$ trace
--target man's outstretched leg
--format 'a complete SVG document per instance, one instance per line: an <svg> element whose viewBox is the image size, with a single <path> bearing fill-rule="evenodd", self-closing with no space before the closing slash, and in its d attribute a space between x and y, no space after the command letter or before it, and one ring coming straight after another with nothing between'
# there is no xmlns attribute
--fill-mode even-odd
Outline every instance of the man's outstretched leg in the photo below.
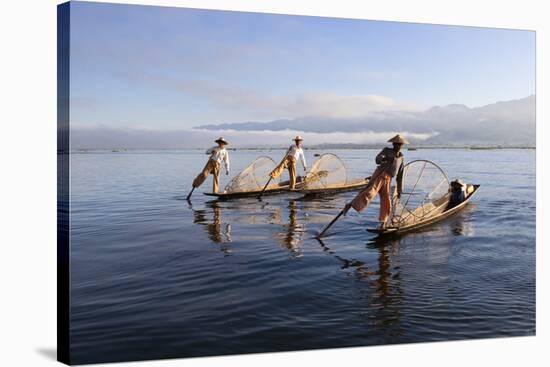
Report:
<svg viewBox="0 0 550 367"><path fill-rule="evenodd" d="M385 228L388 219L391 212L390 186L391 182L391 178L387 175L382 175L379 194L380 198L380 212L379 214L380 228Z"/></svg>

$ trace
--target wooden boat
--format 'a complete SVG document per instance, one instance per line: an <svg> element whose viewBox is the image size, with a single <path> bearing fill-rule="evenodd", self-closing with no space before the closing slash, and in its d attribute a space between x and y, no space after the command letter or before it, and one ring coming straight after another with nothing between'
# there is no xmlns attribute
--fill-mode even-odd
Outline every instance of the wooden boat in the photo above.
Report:
<svg viewBox="0 0 550 367"><path fill-rule="evenodd" d="M365 187L368 183L369 179L360 179L352 181L344 185L336 186L331 186L323 188L309 189L305 188L305 183L302 177L298 177L294 191L289 189L289 181L284 181L275 186L270 187L263 192L262 196L286 193L293 193L302 194L307 197L314 196L328 195L343 192L359 190ZM244 198L249 197L256 197L260 195L261 190L252 190L254 191L249 191L225 193L219 193L205 192L204 194L208 196L213 196L222 199Z"/></svg>
<svg viewBox="0 0 550 367"><path fill-rule="evenodd" d="M305 196L317 196L328 195L336 193L359 190L365 187L369 181L369 177L364 179L360 179L354 180L345 184L346 185L332 186L321 188L309 189L305 188L297 190L295 190L301 193Z"/></svg>
<svg viewBox="0 0 550 367"><path fill-rule="evenodd" d="M205 195L212 196L222 199L257 197L267 195L272 195L286 192L304 194L304 197L330 194L361 189L367 185L369 178L365 179L360 179L348 182L347 179L347 171L345 165L336 155L329 153L324 153L314 163L310 172L307 177L297 177L295 188L290 190L289 180L269 186L262 194L263 184L258 183L258 177L267 177L276 165L274 161L269 157L259 157L234 178L230 181L223 193L204 193Z"/></svg>
<svg viewBox="0 0 550 367"><path fill-rule="evenodd" d="M443 220L455 214L464 208L480 187L480 185L473 185L473 191L468 195L464 201L456 206L449 208L449 196L447 195L443 197L434 203L434 208L429 212L434 214L420 221L406 223L398 227L396 226L389 226L384 229L367 229L368 232L375 233L380 236L391 235L398 235L417 230Z"/></svg>
<svg viewBox="0 0 550 367"><path fill-rule="evenodd" d="M262 196L279 194L287 192L300 192L300 188L304 186L305 182L304 182L302 177L297 177L296 185L294 190L290 190L289 185L289 180L283 181L275 185L269 187L263 192ZM241 191L231 192L223 192L217 193L209 192L205 192L204 195L216 197L220 199L246 198L249 197L257 197L261 194L262 190L258 189L258 190Z"/></svg>

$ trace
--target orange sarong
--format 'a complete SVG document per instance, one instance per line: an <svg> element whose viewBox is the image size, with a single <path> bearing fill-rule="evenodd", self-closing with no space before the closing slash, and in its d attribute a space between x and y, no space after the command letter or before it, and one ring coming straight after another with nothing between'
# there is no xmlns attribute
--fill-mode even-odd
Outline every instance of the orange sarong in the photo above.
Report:
<svg viewBox="0 0 550 367"><path fill-rule="evenodd" d="M213 174L213 192L217 194L219 187L219 182L220 164L213 160L209 160L201 172L194 180L192 186L195 188L200 186L206 179L209 174Z"/></svg>
<svg viewBox="0 0 550 367"><path fill-rule="evenodd" d="M293 156L287 155L275 168L269 175L274 179L278 178L282 173L284 169L288 169L289 177L289 187L292 191L295 187L296 181L296 161Z"/></svg>
<svg viewBox="0 0 550 367"><path fill-rule="evenodd" d="M372 176L372 178L364 189L358 193L356 197L352 200L351 205L357 212L363 211L370 203L378 193L380 197L380 206L379 221L385 223L387 220L391 212L391 205L390 192L391 176L387 172L377 169Z"/></svg>

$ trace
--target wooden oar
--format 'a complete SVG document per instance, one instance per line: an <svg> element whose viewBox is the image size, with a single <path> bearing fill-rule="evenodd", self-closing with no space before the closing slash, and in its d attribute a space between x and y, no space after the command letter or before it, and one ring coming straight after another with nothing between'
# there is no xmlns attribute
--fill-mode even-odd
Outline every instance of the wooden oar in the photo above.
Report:
<svg viewBox="0 0 550 367"><path fill-rule="evenodd" d="M261 200L261 198L263 194L267 188L269 184L273 178L273 177L270 176L269 180L267 182L260 193L258 197L258 200L262 201Z"/></svg>
<svg viewBox="0 0 550 367"><path fill-rule="evenodd" d="M342 209L334 218L316 237L317 239L321 238L326 231L344 214L344 209Z"/></svg>
<svg viewBox="0 0 550 367"><path fill-rule="evenodd" d="M261 198L264 192L267 188L269 184L273 178L271 175L269 179L264 187L260 193L258 197L258 200L261 201ZM283 158L283 160L286 159L287 156L291 149L290 147L286 152Z"/></svg>
<svg viewBox="0 0 550 367"><path fill-rule="evenodd" d="M319 238L344 214L344 209L342 209L330 223L315 237L317 238ZM380 175L382 171L379 171L374 177L370 176L368 177L369 181L370 182L375 179Z"/></svg>
<svg viewBox="0 0 550 367"><path fill-rule="evenodd" d="M192 190L191 190L186 198L187 201L190 201L191 196L195 188L196 187L192 187Z"/></svg>

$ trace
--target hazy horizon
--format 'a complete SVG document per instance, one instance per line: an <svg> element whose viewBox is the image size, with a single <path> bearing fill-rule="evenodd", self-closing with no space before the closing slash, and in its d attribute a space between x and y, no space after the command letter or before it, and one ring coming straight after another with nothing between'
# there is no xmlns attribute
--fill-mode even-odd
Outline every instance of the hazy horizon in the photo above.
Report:
<svg viewBox="0 0 550 367"><path fill-rule="evenodd" d="M109 149L122 147L132 149L168 149L199 148L212 145L217 136L224 136L230 143L230 147L242 148L279 147L290 144L293 137L297 135L303 135L305 146L336 145L379 145L398 132L404 134L414 145L421 146L535 146L535 105L536 99L534 95L520 100L501 102L472 109L457 104L442 107L438 106L414 113L404 113L400 111L391 111L369 117L367 121L360 119L332 119L311 117L294 120L278 120L270 122L253 122L207 125L197 128L174 130L136 128L115 128L107 126L97 126L91 127L71 126L71 146L75 149ZM481 129L480 123L486 127Z"/></svg>

